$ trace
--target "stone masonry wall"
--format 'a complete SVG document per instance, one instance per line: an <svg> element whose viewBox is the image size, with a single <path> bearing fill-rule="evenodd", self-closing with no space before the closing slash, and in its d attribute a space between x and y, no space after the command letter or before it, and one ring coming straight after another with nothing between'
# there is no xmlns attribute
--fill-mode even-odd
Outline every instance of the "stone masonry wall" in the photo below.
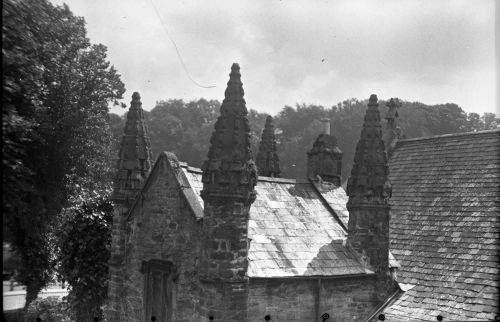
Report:
<svg viewBox="0 0 500 322"><path fill-rule="evenodd" d="M369 316L378 305L375 294L375 280L371 277L362 277L338 279L319 279L315 278L305 279L250 279L250 287L248 309L248 322L264 321L265 315L270 315L272 321L302 322L307 321L322 321L321 316L326 312L330 316L327 322L359 321Z"/></svg>
<svg viewBox="0 0 500 322"><path fill-rule="evenodd" d="M118 204L114 207L112 231L112 238L111 259L109 267L110 279L108 293L108 302L105 314L108 320L113 321L123 319L119 312L122 312L124 303L123 299L124 293L123 295L124 287L123 282L124 268L122 264L123 259L122 255L124 251L124 235L125 237L124 220L128 208Z"/></svg>
<svg viewBox="0 0 500 322"><path fill-rule="evenodd" d="M132 213L132 217L127 234L126 249L126 270L125 279L127 304L124 311L127 321L144 321L143 310L144 276L140 271L142 262L152 259L171 261L180 274L176 283L176 296L173 321L199 321L196 311L197 303L197 272L199 245L201 231L185 200L180 194L179 184L174 176L175 171L180 171L178 163L166 158L161 161L159 172L153 174L148 183L150 187L139 201Z"/></svg>
<svg viewBox="0 0 500 322"><path fill-rule="evenodd" d="M246 276L248 265L247 255L248 251L248 220L249 206L231 199L223 199L214 204L205 205L204 230L204 250L207 254L204 258L203 275L201 287L200 308L204 315L212 316L218 321L240 321L245 320L247 314L248 280Z"/></svg>

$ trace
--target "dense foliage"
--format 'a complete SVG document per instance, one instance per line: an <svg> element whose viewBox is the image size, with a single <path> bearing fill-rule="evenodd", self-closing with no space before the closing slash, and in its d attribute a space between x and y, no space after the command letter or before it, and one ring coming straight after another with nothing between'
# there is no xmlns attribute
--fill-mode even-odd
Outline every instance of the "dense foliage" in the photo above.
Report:
<svg viewBox="0 0 500 322"><path fill-rule="evenodd" d="M96 317L102 318L102 312L101 307L104 303L107 295L108 279L108 263L110 255L111 232L113 208L109 191L104 193L90 192L84 192L74 199L74 205L61 213L58 241L59 248L58 257L59 268L58 273L61 279L69 283L70 289L67 299L76 321L91 321Z"/></svg>
<svg viewBox="0 0 500 322"><path fill-rule="evenodd" d="M55 217L67 203L69 197L81 186L89 190L97 188L108 176L109 148L108 104L122 97L124 86L115 70L106 59L106 48L102 45L91 45L86 35L84 18L74 16L67 6L55 7L46 0L5 0L3 4L2 42L3 92L2 126L4 143L3 148L3 186L4 240L10 241L22 259L18 277L19 281L27 286L27 305L35 298L37 293L51 278L55 258L51 229Z"/></svg>
<svg viewBox="0 0 500 322"><path fill-rule="evenodd" d="M28 321L35 321L38 317L44 322L73 322L70 316L70 311L68 308L67 302L57 297L50 297L46 298L38 298L30 303L29 307L28 307L26 316Z"/></svg>
<svg viewBox="0 0 500 322"><path fill-rule="evenodd" d="M282 176L294 178L306 176L306 152L311 149L313 142L322 130L320 119L327 117L331 119L331 132L337 137L340 148L344 153L342 176L344 180L349 176L356 144L358 140L367 106L367 100L348 99L328 109L322 106L301 104L295 107L285 106L274 118ZM220 102L202 99L186 103L181 100L160 101L150 112L145 112L154 156L165 150L174 152L180 160L199 168L207 155L209 140L220 106ZM498 124L493 113L486 113L481 117L475 113L465 113L457 104L445 104L429 106L418 102L401 101L398 123L406 138L411 138L496 128ZM267 114L250 110L248 115L251 129L252 152L256 153ZM118 140L123 132L124 118L111 114L111 126L113 130L115 148L114 155L117 155ZM384 101L379 101L382 119L387 111Z"/></svg>

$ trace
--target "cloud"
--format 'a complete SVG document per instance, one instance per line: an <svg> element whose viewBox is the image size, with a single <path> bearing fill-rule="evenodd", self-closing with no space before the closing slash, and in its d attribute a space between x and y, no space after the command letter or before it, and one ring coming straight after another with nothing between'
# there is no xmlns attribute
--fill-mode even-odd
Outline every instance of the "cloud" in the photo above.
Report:
<svg viewBox="0 0 500 322"><path fill-rule="evenodd" d="M431 103L455 102L469 111L494 111L495 80L491 71L495 68L494 45L494 0L472 2L467 0L413 1L315 1L313 6L309 1L284 1L272 0L250 1L165 1L154 0L134 1L114 0L100 1L68 0L68 4L75 14L85 16L91 41L105 43L109 48L109 58L123 76L128 92L141 91L145 109L151 109L157 100L172 98L192 99L201 97L222 99L230 67L233 62L240 63L248 107L276 114L285 104L292 105L296 102L315 103L330 106L349 97L365 98L372 93ZM215 88L200 88L190 78L203 85L215 85ZM177 55L172 39L176 43L181 59ZM187 68L182 67L181 58Z"/></svg>

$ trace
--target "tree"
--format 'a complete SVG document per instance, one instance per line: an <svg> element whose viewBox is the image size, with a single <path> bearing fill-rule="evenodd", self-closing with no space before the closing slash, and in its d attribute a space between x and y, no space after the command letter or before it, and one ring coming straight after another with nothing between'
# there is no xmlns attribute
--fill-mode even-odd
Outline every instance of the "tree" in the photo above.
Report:
<svg viewBox="0 0 500 322"><path fill-rule="evenodd" d="M92 321L95 317L102 318L103 313L101 307L104 303L107 296L108 282L108 263L110 256L111 233L113 206L110 197L111 188L104 191L84 191L74 200L73 205L63 212L60 219L61 225L58 230L58 243L59 247L58 258L59 266L58 273L61 279L69 283L70 289L67 299L74 315L75 321Z"/></svg>
<svg viewBox="0 0 500 322"><path fill-rule="evenodd" d="M480 115L476 113L470 113L468 114L467 115L467 128L466 126L467 131L480 131L484 129L484 124L480 117Z"/></svg>
<svg viewBox="0 0 500 322"><path fill-rule="evenodd" d="M484 124L484 129L487 130L499 129L500 127L500 119L496 117L497 116L493 113L484 113L481 119Z"/></svg>
<svg viewBox="0 0 500 322"><path fill-rule="evenodd" d="M110 136L107 122L108 104L121 98L125 89L116 71L106 59L106 48L102 45L91 45L86 35L84 18L73 16L67 5L55 7L46 0L28 0L24 1L4 0L2 32L3 50L2 66L4 71L2 120L4 141L3 180L3 207L6 236L20 255L22 264L18 280L27 286L26 306L36 297L40 289L50 281L55 258L50 237L52 224L56 216L67 203L69 198L77 189L84 187L89 190L97 189L102 181L95 178L109 178L109 152Z"/></svg>

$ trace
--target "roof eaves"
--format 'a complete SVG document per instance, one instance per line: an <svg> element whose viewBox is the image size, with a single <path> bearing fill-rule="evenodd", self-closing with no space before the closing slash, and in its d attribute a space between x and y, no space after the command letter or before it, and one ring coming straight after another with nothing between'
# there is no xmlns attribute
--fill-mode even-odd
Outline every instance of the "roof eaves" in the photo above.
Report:
<svg viewBox="0 0 500 322"><path fill-rule="evenodd" d="M375 273L369 269L365 269L364 273L347 274L337 275L304 275L282 276L247 276L251 279L257 280L272 279L296 279L294 280L301 279L334 279L351 278L366 277L375 275Z"/></svg>
<svg viewBox="0 0 500 322"><path fill-rule="evenodd" d="M374 310L374 311L369 317L364 320L365 322L369 322L371 321L386 308L394 303L398 298L406 292L399 287L398 283L398 287L388 299L378 307Z"/></svg>
<svg viewBox="0 0 500 322"><path fill-rule="evenodd" d="M180 186L182 194L186 200L190 208L195 216L197 220L201 220L204 216L204 210L200 203L196 194L194 190L190 184L188 179L183 171L180 171L178 175L178 179ZM190 167L187 167L188 172Z"/></svg>

